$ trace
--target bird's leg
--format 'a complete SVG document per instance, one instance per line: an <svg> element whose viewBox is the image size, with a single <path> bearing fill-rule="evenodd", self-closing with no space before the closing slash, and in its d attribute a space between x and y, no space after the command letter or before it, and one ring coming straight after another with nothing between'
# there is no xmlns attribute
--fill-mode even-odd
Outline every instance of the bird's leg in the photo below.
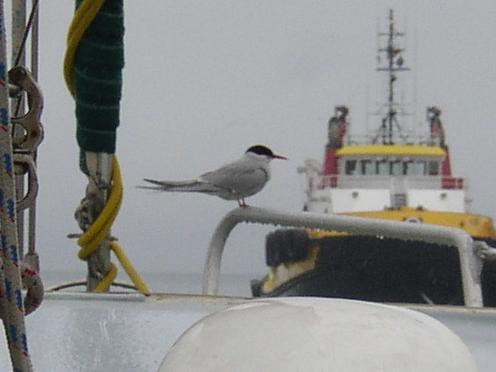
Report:
<svg viewBox="0 0 496 372"><path fill-rule="evenodd" d="M245 202L244 198L242 198L238 199L238 201L239 207L244 208L244 207L248 207L248 206Z"/></svg>

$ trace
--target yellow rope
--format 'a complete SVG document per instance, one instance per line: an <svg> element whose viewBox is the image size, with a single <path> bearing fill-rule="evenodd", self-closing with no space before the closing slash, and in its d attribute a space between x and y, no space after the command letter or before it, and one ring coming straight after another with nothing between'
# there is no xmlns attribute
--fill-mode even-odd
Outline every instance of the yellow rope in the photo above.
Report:
<svg viewBox="0 0 496 372"><path fill-rule="evenodd" d="M107 236L120 208L123 196L122 178L121 176L120 167L117 159L114 155L112 162L112 168L113 172L112 177L112 188L105 207L101 212L98 217L93 223L79 239L78 244L84 249L81 249L78 255L80 259L87 260L91 254L93 254Z"/></svg>
<svg viewBox="0 0 496 372"><path fill-rule="evenodd" d="M84 234L79 238L78 244L82 247L78 254L80 259L87 260L98 248L108 236L112 225L117 215L121 205L123 196L123 189L121 173L119 164L114 154L113 159L112 189L106 205L96 220ZM73 74L74 66L74 60L77 48L82 37L100 9L105 0L85 0L81 4L76 12L69 29L67 41L67 47L64 64L64 75L67 85L73 96L75 95ZM113 241L110 246L139 292L146 295L150 294L149 289L134 268L131 262L117 242ZM97 292L103 292L107 291L117 275L117 267L111 263L110 270L98 285L95 290Z"/></svg>
<svg viewBox="0 0 496 372"><path fill-rule="evenodd" d="M85 0L80 5L76 12L69 28L67 40L67 48L64 61L64 75L67 86L73 96L75 95L74 78L74 61L76 52L81 39L85 32L96 16L104 2L104 0Z"/></svg>
<svg viewBox="0 0 496 372"><path fill-rule="evenodd" d="M134 268L131 262L128 258L123 249L115 240L111 244L111 248L126 272L139 292L146 295L151 294L146 284Z"/></svg>
<svg viewBox="0 0 496 372"><path fill-rule="evenodd" d="M86 261L98 248L107 237L120 208L123 196L123 190L121 173L119 164L117 159L114 155L113 160L112 189L105 207L94 222L77 241L81 248L78 254L79 258ZM137 272L119 244L115 241L112 241L110 247L135 286L139 292L146 295L150 294L148 287ZM95 289L96 292L103 292L107 291L117 275L117 267L112 263L110 270Z"/></svg>
<svg viewBox="0 0 496 372"><path fill-rule="evenodd" d="M106 276L102 279L94 290L94 292L101 293L107 292L115 279L118 271L116 266L112 263L110 263L110 267L109 271Z"/></svg>

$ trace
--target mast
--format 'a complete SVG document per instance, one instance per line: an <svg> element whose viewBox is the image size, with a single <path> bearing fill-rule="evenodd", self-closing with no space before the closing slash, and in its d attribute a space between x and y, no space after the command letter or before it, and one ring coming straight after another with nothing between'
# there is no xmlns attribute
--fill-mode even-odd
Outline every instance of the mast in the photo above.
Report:
<svg viewBox="0 0 496 372"><path fill-rule="evenodd" d="M407 67L404 67L404 60L401 54L405 49L400 47L397 42L399 38L404 36L405 34L396 30L394 20L394 14L392 9L389 10L389 21L388 32L384 33L379 33L379 37L386 37L386 45L378 48L379 58L379 66L376 71L386 72L388 77L388 90L386 107L387 111L382 120L382 124L377 137L381 138L382 144L391 145L395 143L395 131L401 132L401 128L397 119L397 110L398 104L396 100L395 84L397 80L397 73L411 70ZM381 54L385 54L386 58L385 63L381 65Z"/></svg>

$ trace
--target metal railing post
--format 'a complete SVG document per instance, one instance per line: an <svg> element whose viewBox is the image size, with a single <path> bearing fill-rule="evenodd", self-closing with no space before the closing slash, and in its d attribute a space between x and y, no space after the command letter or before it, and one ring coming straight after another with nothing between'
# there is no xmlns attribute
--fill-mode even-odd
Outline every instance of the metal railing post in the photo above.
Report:
<svg viewBox="0 0 496 372"><path fill-rule="evenodd" d="M227 238L236 225L243 222L267 224L338 231L369 236L381 236L406 240L413 240L431 243L455 246L459 255L465 306L482 307L482 299L480 279L481 260L474 251L473 240L467 233L460 229L433 225L409 223L367 218L336 215L326 215L303 212L295 213L289 213L259 208L250 207L235 209L227 214L218 225L211 239L203 272L203 295L217 295L219 286L219 279L222 255Z"/></svg>

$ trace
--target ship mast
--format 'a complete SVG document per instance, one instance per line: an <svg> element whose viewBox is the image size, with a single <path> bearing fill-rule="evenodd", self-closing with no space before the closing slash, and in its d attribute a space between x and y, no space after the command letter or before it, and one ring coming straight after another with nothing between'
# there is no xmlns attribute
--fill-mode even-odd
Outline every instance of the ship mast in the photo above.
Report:
<svg viewBox="0 0 496 372"><path fill-rule="evenodd" d="M395 127L399 132L401 129L397 119L397 109L398 104L395 101L395 85L397 78L397 72L406 71L410 69L403 66L404 60L401 54L404 50L404 48L399 47L397 43L397 39L404 36L403 32L396 31L394 21L394 14L392 9L389 10L389 25L388 32L384 33L379 33L379 36L387 38L386 46L378 48L379 56L383 53L386 55L386 64L378 66L377 71L386 72L388 76L388 94L386 106L388 111L382 120L382 124L376 139L381 136L382 144L390 145L394 144L394 135Z"/></svg>

